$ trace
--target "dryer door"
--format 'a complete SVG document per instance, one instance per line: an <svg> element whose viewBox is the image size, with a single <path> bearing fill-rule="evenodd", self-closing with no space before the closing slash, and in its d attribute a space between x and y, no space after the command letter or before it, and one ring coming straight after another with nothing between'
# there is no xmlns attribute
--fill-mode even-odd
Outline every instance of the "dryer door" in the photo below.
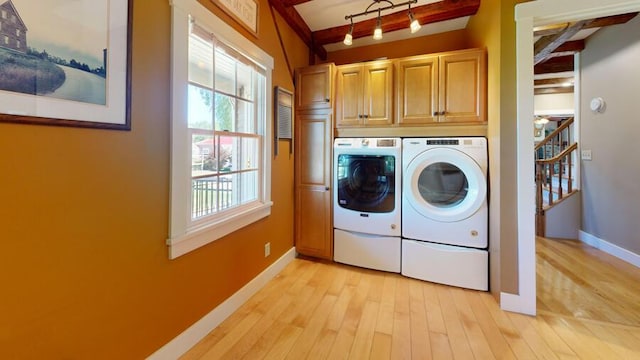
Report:
<svg viewBox="0 0 640 360"><path fill-rule="evenodd" d="M479 210L486 199L487 191L485 176L481 168L471 157L460 151L449 148L434 148L421 153L411 160L404 170L404 195L409 203L417 212L430 219L442 222L453 222L460 221L469 217Z"/></svg>

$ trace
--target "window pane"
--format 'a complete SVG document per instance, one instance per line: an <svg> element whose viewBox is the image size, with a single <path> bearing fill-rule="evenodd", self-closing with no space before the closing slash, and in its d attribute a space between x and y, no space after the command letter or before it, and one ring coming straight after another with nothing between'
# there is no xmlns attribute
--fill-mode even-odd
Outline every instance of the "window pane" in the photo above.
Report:
<svg viewBox="0 0 640 360"><path fill-rule="evenodd" d="M200 176L209 174L217 171L218 168L214 150L215 150L214 138L212 135L192 134L192 176Z"/></svg>
<svg viewBox="0 0 640 360"><path fill-rule="evenodd" d="M196 219L208 215L217 211L218 209L218 177L216 176L206 178L194 179L192 181L192 219Z"/></svg>
<svg viewBox="0 0 640 360"><path fill-rule="evenodd" d="M189 38L189 81L196 83L209 88L213 88L213 46L211 42L207 41L200 37L193 34Z"/></svg>
<svg viewBox="0 0 640 360"><path fill-rule="evenodd" d="M219 152L219 170L222 172L227 172L232 170L233 166L233 160L236 156L236 152L234 152L233 146L235 137L225 136L219 136L219 144L220 144L218 152Z"/></svg>
<svg viewBox="0 0 640 360"><path fill-rule="evenodd" d="M242 63L237 63L237 91L236 95L241 98L249 100L253 100L253 84L252 80L253 78L252 74L254 73L253 67L247 65Z"/></svg>
<svg viewBox="0 0 640 360"><path fill-rule="evenodd" d="M238 171L238 162L241 161L241 155L239 147L240 139L234 136L220 136L221 152L224 150L225 158L224 166L221 167L221 171Z"/></svg>
<svg viewBox="0 0 640 360"><path fill-rule="evenodd" d="M238 106L236 125L236 132L251 133L255 133L256 131L254 111L254 104L243 100L237 100L237 108Z"/></svg>
<svg viewBox="0 0 640 360"><path fill-rule="evenodd" d="M235 117L236 99L232 97L218 93L215 93L215 129L218 131L228 131L235 132Z"/></svg>
<svg viewBox="0 0 640 360"><path fill-rule="evenodd" d="M235 206L239 204L238 187L238 174L228 174L220 177L220 190L219 194L220 200L220 210L226 209Z"/></svg>
<svg viewBox="0 0 640 360"><path fill-rule="evenodd" d="M212 111L213 107L212 98L213 94L211 90L188 84L188 124L189 128L213 130L213 120Z"/></svg>
<svg viewBox="0 0 640 360"><path fill-rule="evenodd" d="M258 171L250 171L241 173L241 202L243 204L258 200L259 179L258 181Z"/></svg>
<svg viewBox="0 0 640 360"><path fill-rule="evenodd" d="M242 138L242 161L240 170L258 169L259 165L259 147L260 143L258 138Z"/></svg>
<svg viewBox="0 0 640 360"><path fill-rule="evenodd" d="M216 48L215 71L215 90L228 94L235 95L235 60L224 53L220 50Z"/></svg>

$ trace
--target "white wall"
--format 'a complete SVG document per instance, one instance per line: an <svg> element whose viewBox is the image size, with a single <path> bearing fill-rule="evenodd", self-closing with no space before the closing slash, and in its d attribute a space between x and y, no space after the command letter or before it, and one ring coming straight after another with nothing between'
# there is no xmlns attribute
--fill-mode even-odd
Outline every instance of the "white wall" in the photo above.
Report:
<svg viewBox="0 0 640 360"><path fill-rule="evenodd" d="M581 150L591 149L593 161L582 161L581 166L583 212L582 217L582 230L585 232L635 253L640 254L640 190L640 163L638 146L640 138L640 71L638 67L640 56L640 15L627 23L602 29L589 39L581 56L581 103L580 144ZM602 97L607 104L604 113L594 113L589 108L589 101L595 97Z"/></svg>
<svg viewBox="0 0 640 360"><path fill-rule="evenodd" d="M534 105L535 115L569 115L574 114L574 93L563 93L561 94L543 94L534 96Z"/></svg>

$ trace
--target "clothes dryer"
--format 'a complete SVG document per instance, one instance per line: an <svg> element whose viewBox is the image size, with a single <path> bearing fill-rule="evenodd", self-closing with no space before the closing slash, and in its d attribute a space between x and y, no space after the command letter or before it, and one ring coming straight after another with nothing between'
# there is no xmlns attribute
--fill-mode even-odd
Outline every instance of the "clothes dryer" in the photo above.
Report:
<svg viewBox="0 0 640 360"><path fill-rule="evenodd" d="M487 172L488 164L486 138L403 138L402 162L403 174L402 219L402 275L457 286L488 291L488 227Z"/></svg>

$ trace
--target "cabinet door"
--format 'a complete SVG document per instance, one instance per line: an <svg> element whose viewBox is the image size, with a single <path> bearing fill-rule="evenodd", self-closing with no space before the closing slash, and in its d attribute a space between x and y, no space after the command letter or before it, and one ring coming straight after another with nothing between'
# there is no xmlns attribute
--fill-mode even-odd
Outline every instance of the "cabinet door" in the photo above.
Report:
<svg viewBox="0 0 640 360"><path fill-rule="evenodd" d="M332 83L333 64L321 64L297 69L296 74L296 110L332 109Z"/></svg>
<svg viewBox="0 0 640 360"><path fill-rule="evenodd" d="M397 121L399 125L419 125L433 123L437 122L438 102L438 56L425 56L399 60L396 65L398 78L397 83L397 96L396 105L398 109L397 114Z"/></svg>
<svg viewBox="0 0 640 360"><path fill-rule="evenodd" d="M440 122L482 122L486 121L485 109L486 97L486 63L484 51L479 50L446 55L442 55L440 59L439 90L439 106L441 114Z"/></svg>
<svg viewBox="0 0 640 360"><path fill-rule="evenodd" d="M359 64L354 65L345 65L337 67L336 76L336 127L353 126L358 126L363 124L364 120L362 108L363 80L363 67Z"/></svg>
<svg viewBox="0 0 640 360"><path fill-rule="evenodd" d="M393 121L392 112L393 94L393 63L389 61L377 62L365 65L363 69L364 78L363 105L363 109L364 125L375 126L390 125Z"/></svg>
<svg viewBox="0 0 640 360"><path fill-rule="evenodd" d="M305 255L328 259L332 259L333 253L333 246L331 212L331 187L332 117L330 112L319 112L317 113L296 113L295 164L295 187L296 191L295 206L295 245L298 252Z"/></svg>

